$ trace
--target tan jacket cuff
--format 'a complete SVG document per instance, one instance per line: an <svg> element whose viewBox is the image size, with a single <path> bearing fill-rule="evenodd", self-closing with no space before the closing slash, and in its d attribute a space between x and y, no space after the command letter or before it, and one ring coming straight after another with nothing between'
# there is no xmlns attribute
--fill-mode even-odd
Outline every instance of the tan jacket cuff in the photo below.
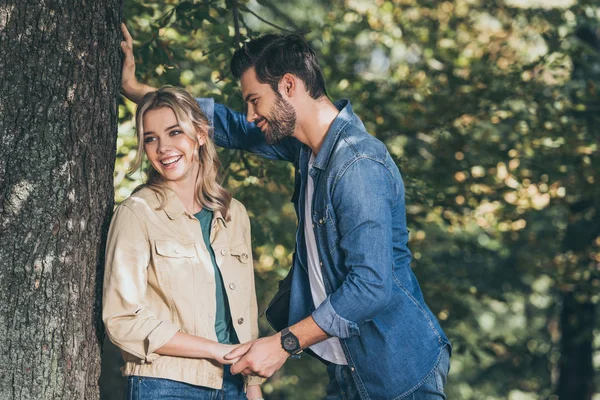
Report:
<svg viewBox="0 0 600 400"><path fill-rule="evenodd" d="M154 352L163 346L173 338L173 336L181 329L175 325L168 322L163 321L148 335L147 340L148 344L147 349L145 360L147 362L151 362L157 359L160 356Z"/></svg>
<svg viewBox="0 0 600 400"><path fill-rule="evenodd" d="M247 386L251 386L260 385L266 381L266 379L256 376L247 376L246 379L246 384Z"/></svg>

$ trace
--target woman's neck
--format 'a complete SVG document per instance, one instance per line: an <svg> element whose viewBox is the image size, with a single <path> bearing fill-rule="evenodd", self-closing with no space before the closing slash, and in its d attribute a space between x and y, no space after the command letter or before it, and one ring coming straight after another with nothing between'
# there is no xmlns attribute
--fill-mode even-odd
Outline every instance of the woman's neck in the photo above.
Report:
<svg viewBox="0 0 600 400"><path fill-rule="evenodd" d="M184 182L168 181L167 184L176 194L179 199L182 203L186 211L192 214L197 213L202 210L202 206L198 202L196 196L195 186L193 182Z"/></svg>

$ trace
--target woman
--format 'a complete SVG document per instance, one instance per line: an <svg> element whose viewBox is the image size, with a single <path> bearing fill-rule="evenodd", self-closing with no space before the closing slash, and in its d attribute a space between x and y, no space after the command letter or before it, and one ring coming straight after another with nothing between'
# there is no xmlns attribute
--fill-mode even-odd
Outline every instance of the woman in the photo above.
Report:
<svg viewBox="0 0 600 400"><path fill-rule="evenodd" d="M260 378L233 376L229 371L229 362L222 357L238 345L257 337L257 311L250 241L250 224L245 208L218 183L217 176L220 165L214 145L209 137L209 122L191 95L184 90L172 87L164 87L146 95L139 104L136 115L138 149L131 171L139 169L144 153L149 162L148 180L117 208L108 235L103 303L103 318L109 338L122 350L125 362L123 374L128 377L128 399L161 399L167 397L181 399L260 399Z"/></svg>

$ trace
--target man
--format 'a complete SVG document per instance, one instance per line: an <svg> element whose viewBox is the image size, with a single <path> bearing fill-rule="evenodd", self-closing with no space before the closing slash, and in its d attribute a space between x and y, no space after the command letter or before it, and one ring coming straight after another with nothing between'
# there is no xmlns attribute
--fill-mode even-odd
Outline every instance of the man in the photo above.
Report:
<svg viewBox="0 0 600 400"><path fill-rule="evenodd" d="M202 108L213 121L215 130L214 140L220 146L247 150L268 158L293 162L296 168L294 203L299 223L296 238L296 253L292 267L288 327L274 335L243 344L229 354L230 359L242 357L232 368L232 373L270 377L290 357L308 348L327 364L330 381L327 399L446 399L443 391L449 367L450 343L424 300L416 279L410 268L411 254L408 248L403 181L397 167L383 144L367 132L347 100L332 103L327 96L323 77L314 53L301 36L294 35L266 35L247 43L234 54L231 64L233 75L240 80L243 97L248 107L246 117L208 99L199 99ZM135 80L131 36L124 30L126 42L121 43L126 56L123 73L123 89L126 96L135 101L152 89Z"/></svg>

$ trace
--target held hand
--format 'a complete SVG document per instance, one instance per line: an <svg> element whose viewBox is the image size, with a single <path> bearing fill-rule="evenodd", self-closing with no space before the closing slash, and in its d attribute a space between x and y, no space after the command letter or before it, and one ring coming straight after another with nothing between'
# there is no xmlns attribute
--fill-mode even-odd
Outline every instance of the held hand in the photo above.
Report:
<svg viewBox="0 0 600 400"><path fill-rule="evenodd" d="M233 364L231 368L231 373L234 374L242 373L244 375L257 375L264 378L269 378L283 365L290 355L281 347L280 333L274 335L249 342L239 347L223 358L230 360L235 357L241 357L238 361Z"/></svg>
<svg viewBox="0 0 600 400"><path fill-rule="evenodd" d="M215 360L221 364L224 365L234 364L235 362L239 361L239 357L235 357L225 358L225 356L229 355L233 351L235 351L238 347L234 345L220 344L216 343L211 353L212 357L211 358Z"/></svg>
<svg viewBox="0 0 600 400"><path fill-rule="evenodd" d="M231 351L228 354L224 355L224 359L228 360L239 359L246 354L256 340L252 340L236 347Z"/></svg>

